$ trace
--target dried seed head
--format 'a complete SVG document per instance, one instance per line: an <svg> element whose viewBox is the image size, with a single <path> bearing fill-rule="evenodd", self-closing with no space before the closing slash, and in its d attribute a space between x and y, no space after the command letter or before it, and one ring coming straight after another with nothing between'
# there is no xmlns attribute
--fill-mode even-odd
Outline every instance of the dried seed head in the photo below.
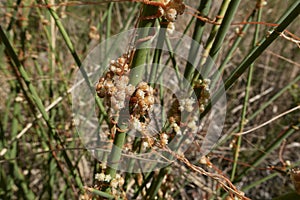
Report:
<svg viewBox="0 0 300 200"><path fill-rule="evenodd" d="M298 194L300 194L300 169L296 168L292 168L294 169L291 169L291 174L290 172L291 179L294 185L295 189Z"/></svg>
<svg viewBox="0 0 300 200"><path fill-rule="evenodd" d="M111 181L111 177L108 173L108 175L105 175L105 177L104 181L109 182Z"/></svg>
<svg viewBox="0 0 300 200"><path fill-rule="evenodd" d="M185 9L185 3L184 5L183 0L170 0L165 3L164 13L163 15L169 22L173 22L176 21L177 16L183 14Z"/></svg>
<svg viewBox="0 0 300 200"><path fill-rule="evenodd" d="M105 179L105 174L103 173L96 173L95 175L95 179L99 181L104 181Z"/></svg>
<svg viewBox="0 0 300 200"><path fill-rule="evenodd" d="M110 186L113 188L117 188L119 183L118 184L118 180L116 179L112 179L110 183Z"/></svg>
<svg viewBox="0 0 300 200"><path fill-rule="evenodd" d="M162 133L160 136L160 142L162 146L166 146L168 143L168 135L166 133Z"/></svg>
<svg viewBox="0 0 300 200"><path fill-rule="evenodd" d="M168 21L172 22L176 21L177 15L177 11L175 10L177 9L171 8L166 11L165 16Z"/></svg>
<svg viewBox="0 0 300 200"><path fill-rule="evenodd" d="M175 29L175 24L173 22L169 22L167 26L167 34L172 35L174 33Z"/></svg>
<svg viewBox="0 0 300 200"><path fill-rule="evenodd" d="M121 176L118 181L119 185L119 187L122 187L124 185L125 181Z"/></svg>

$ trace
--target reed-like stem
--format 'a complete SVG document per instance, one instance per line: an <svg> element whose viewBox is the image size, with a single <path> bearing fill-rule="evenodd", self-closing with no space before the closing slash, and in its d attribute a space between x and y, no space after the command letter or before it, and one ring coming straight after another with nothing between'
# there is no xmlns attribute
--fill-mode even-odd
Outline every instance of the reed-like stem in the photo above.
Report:
<svg viewBox="0 0 300 200"><path fill-rule="evenodd" d="M14 66L20 75L22 79L19 79L21 85L25 84L27 88L26 92L37 108L41 113L41 114L47 125L51 133L57 142L63 147L63 143L58 134L56 131L54 124L52 123L48 114L37 92L30 79L28 74L25 69L21 64L15 52L1 26L0 27L0 38L6 48L7 55L12 59L13 63ZM74 167L66 151L62 151L63 156L78 186L81 190L83 189L83 185L78 173Z"/></svg>
<svg viewBox="0 0 300 200"><path fill-rule="evenodd" d="M246 123L246 115L248 107L249 101L249 94L251 89L251 85L253 73L254 63L252 63L249 69L248 74L245 92L245 94L242 111L240 123L239 128L239 132L243 132L245 123ZM237 169L239 156L242 140L242 136L241 135L239 136L235 136L234 141L236 141L233 158L234 158L234 160L231 175L231 181L233 181L234 180ZM257 22L261 21L262 9L262 1L264 0L258 0L257 3L257 11L258 9L257 18ZM259 24L257 24L256 27L254 34L254 35L252 44L254 48L257 44L258 37L259 31Z"/></svg>
<svg viewBox="0 0 300 200"><path fill-rule="evenodd" d="M154 26L156 19L143 19L149 16L154 16L157 12L157 7L154 6L144 5L144 9L138 27L143 28L141 32L140 30L137 38L137 42L138 42L136 51L135 51L133 59L130 67L132 69L136 68L138 70L134 70L135 73L130 73L130 84L135 85L142 81L143 73L145 72L143 66L146 62L149 49L147 47L150 40L140 41L152 34L151 29ZM108 160L108 167L106 173L111 175L111 177L115 177L119 164L121 157L122 149L125 141L126 135L127 124L119 123L120 125L116 133L113 144L114 144Z"/></svg>
<svg viewBox="0 0 300 200"><path fill-rule="evenodd" d="M261 44L252 49L251 51L240 64L231 74L226 80L224 86L226 92L236 81L251 65L266 49L269 45L271 45L274 41L280 34L280 33L284 31L288 25L292 23L297 17L299 14L300 4L300 0L297 0L296 2L292 4L284 14L285 15L281 16L277 24L279 24L272 32L268 37L264 38L257 44ZM224 92L222 88L221 87L214 95L211 99L211 102L217 102L218 99L222 96ZM204 112L201 115L201 117L205 116L207 112L211 109L212 103L209 103Z"/></svg>
<svg viewBox="0 0 300 200"><path fill-rule="evenodd" d="M205 59L205 65L204 63L201 69L201 74L203 77L207 77L211 70L214 62L215 61L222 46L227 33L230 27L230 26L241 0L232 0L230 1L224 1L223 5L221 8L220 14L223 14L224 10L226 10L224 17L224 19L222 19L222 22L219 28L215 26L215 30L213 28L213 31L218 30L217 34L215 35L215 33L216 32L212 32L214 37L214 35L216 36L213 39L213 36L209 42L213 42L213 44L208 43L206 47L206 49L210 49L209 53L210 59Z"/></svg>
<svg viewBox="0 0 300 200"><path fill-rule="evenodd" d="M192 82L194 76L195 68L196 64L195 61L198 55L197 54L199 50L199 47L201 43L203 33L205 26L205 22L198 20L197 21L194 29L193 36L193 41L194 39L197 43L192 42L188 58L189 62L186 65L184 74L184 78L190 82ZM198 10L203 16L207 16L209 13L212 1L211 0L205 1L202 0L198 8Z"/></svg>

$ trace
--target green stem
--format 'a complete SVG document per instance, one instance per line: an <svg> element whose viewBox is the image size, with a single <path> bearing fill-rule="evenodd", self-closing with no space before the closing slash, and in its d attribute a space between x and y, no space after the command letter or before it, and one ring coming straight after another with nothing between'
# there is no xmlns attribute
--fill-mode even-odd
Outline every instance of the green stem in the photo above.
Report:
<svg viewBox="0 0 300 200"><path fill-rule="evenodd" d="M216 71L212 77L212 81L211 88L215 88L216 83L218 82L219 78L224 70L225 67L231 59L233 54L236 50L242 39L243 39L244 33L246 33L250 25L251 24L245 24L242 29L241 29L239 34L237 36L233 44L229 49L229 50L226 55L224 60L222 62L219 68L218 67L218 71ZM248 18L247 21L248 22L252 21L254 16L256 12L256 8Z"/></svg>
<svg viewBox="0 0 300 200"><path fill-rule="evenodd" d="M299 130L300 124L299 122L297 125L292 126L284 133L280 135L276 138L274 140L262 153L255 158L253 162L248 165L250 166L245 169L238 175L233 183L235 183L241 180L242 177L250 170L254 167L258 166L267 156L277 148L279 147L283 140L284 140Z"/></svg>
<svg viewBox="0 0 300 200"><path fill-rule="evenodd" d="M293 4L292 4L282 17L280 19L277 24L279 24L272 32L269 36L263 39L258 43L259 45L252 49L252 50L248 55L235 70L231 73L230 77L226 79L225 84L225 91L227 91L245 71L245 70L249 68L252 63L261 55L263 51L265 51L268 46L280 35L280 33L284 31L286 27L290 24L296 19L299 14L300 6L300 0L298 0ZM212 104L216 102L223 94L223 90L221 87L214 95L211 99L211 103L207 106L205 110L201 115L201 117L205 116L211 108Z"/></svg>
<svg viewBox="0 0 300 200"><path fill-rule="evenodd" d="M6 51L8 55L12 60L14 66L20 75L23 81L26 85L28 89L28 91L26 91L31 98L38 109L41 113L41 114L47 125L50 130L50 132L62 147L63 143L61 139L56 131L54 124L52 123L48 114L41 100L41 99L37 93L35 88L31 82L29 77L25 69L21 64L14 50L4 32L1 26L0 27L0 38L1 40L4 44L6 48ZM66 152L67 151L62 151L64 159L65 159L70 170L76 182L80 189L84 189L83 188L82 182L69 157ZM21 81L20 84L24 84Z"/></svg>
<svg viewBox="0 0 300 200"><path fill-rule="evenodd" d="M247 85L245 90L245 94L240 123L239 132L243 132L245 123L246 123L246 115L248 106L250 89L251 89L251 85L253 73L254 63L252 63L249 69L247 80ZM232 171L231 176L231 181L233 181L234 180L237 168L239 155L242 140L242 136L237 136L236 138L235 136L236 143L236 147L234 153L234 159ZM256 27L254 34L253 42L252 43L253 47L255 47L257 43L259 31L259 24L257 24ZM257 21L259 22L261 19L262 11L261 6L259 6L258 9ZM258 0L257 5L260 5L261 5L263 0Z"/></svg>
<svg viewBox="0 0 300 200"><path fill-rule="evenodd" d="M157 194L159 189L166 174L168 174L170 171L170 167L166 167L162 169L161 169L158 175L158 176L153 179L150 187L148 191L147 192L147 199L155 199L155 197Z"/></svg>
<svg viewBox="0 0 300 200"><path fill-rule="evenodd" d="M205 64L201 69L201 74L203 77L207 77L207 76L211 70L214 61L215 61L222 46L227 33L236 12L241 0L231 0L227 8L228 1L224 1L224 5L223 3L224 8L222 8L220 13L221 15L226 8L226 12L222 21L222 23L215 37L209 53L210 59L205 60ZM207 48L211 45L209 44L208 44ZM217 29L216 25L214 29ZM213 34L214 36L214 32L212 32Z"/></svg>
<svg viewBox="0 0 300 200"><path fill-rule="evenodd" d="M194 76L194 74L196 63L194 63L198 55L197 54L199 50L199 45L201 42L202 37L204 29L206 23L202 21L198 20L197 21L194 29L193 36L192 38L198 43L192 42L188 57L189 62L187 62L187 63L184 74L184 78L190 82L192 82L192 80ZM198 8L198 10L202 15L207 16L209 13L210 8L212 3L211 0L205 1L202 0Z"/></svg>
<svg viewBox="0 0 300 200"><path fill-rule="evenodd" d="M136 68L135 73L130 73L130 84L137 85L142 79L144 71L144 67L138 67L146 64L149 49L147 47L150 41L149 40L143 41L141 40L151 35L151 29L155 24L155 19L142 19L139 23L139 28L143 28L139 33L137 40L138 41L137 48L134 54L133 60L131 64L131 69ZM111 177L115 177L118 166L121 158L121 154L122 150L125 140L126 136L126 132L121 130L126 130L128 125L119 123L120 124L119 129L116 133L113 144L114 144L108 160L108 166L106 174L110 174ZM144 9L141 17L144 18L148 16L154 16L157 12L157 7L154 6L144 5Z"/></svg>

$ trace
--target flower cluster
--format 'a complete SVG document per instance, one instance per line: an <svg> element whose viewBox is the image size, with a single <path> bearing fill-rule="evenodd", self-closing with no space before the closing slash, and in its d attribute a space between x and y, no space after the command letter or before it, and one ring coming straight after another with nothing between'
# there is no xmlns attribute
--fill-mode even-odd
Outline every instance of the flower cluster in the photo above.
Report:
<svg viewBox="0 0 300 200"><path fill-rule="evenodd" d="M184 13L185 9L185 5L183 2L183 0L162 0L162 2L160 2L162 5L158 7L158 11L160 16L161 16L168 22L167 29L167 33L169 34L173 34L175 27L174 23L176 20L178 15L182 15Z"/></svg>
<svg viewBox="0 0 300 200"><path fill-rule="evenodd" d="M146 83L147 82L142 82L137 85L136 89L133 94L130 100L130 105L129 103L130 109L130 114L134 117L139 119L142 117L146 117L151 110L152 107L154 103L154 92L153 88Z"/></svg>
<svg viewBox="0 0 300 200"><path fill-rule="evenodd" d="M98 83L96 86L96 90L97 94L100 98L104 98L107 100L106 102L111 109L112 113L115 113L125 107L125 100L126 96L130 96L133 92L135 88L131 85L129 84L128 86L129 80L129 76L128 78L129 70L129 63L128 65L129 58L129 54L124 54L124 55L116 60L111 60L109 67L109 71L105 74L105 76L100 78Z"/></svg>
<svg viewBox="0 0 300 200"><path fill-rule="evenodd" d="M200 94L198 99L199 107L201 113L205 110L205 106L209 103L210 97L210 83L211 83L210 79L204 79L202 80L198 80L195 84L195 88L199 88L200 90Z"/></svg>
<svg viewBox="0 0 300 200"><path fill-rule="evenodd" d="M111 176L110 175L106 175L103 173L96 173L95 175L95 179L101 182L110 182L111 180Z"/></svg>
<svg viewBox="0 0 300 200"><path fill-rule="evenodd" d="M130 128L132 128L141 132L145 133L149 124L150 120L149 114L155 101L154 96L154 91L152 87L150 86L145 82L142 82L137 85L136 89L132 95L129 102L129 108L131 116L130 123Z"/></svg>
<svg viewBox="0 0 300 200"><path fill-rule="evenodd" d="M296 191L299 195L300 193L300 169L298 168L292 168L290 173L291 179L295 188Z"/></svg>
<svg viewBox="0 0 300 200"><path fill-rule="evenodd" d="M176 21L177 16L183 14L185 9L185 3L184 5L183 0L163 0L163 2L164 6L160 6L159 9L159 11L161 14L167 21L172 22Z"/></svg>
<svg viewBox="0 0 300 200"><path fill-rule="evenodd" d="M122 178L120 174L116 174L116 175L113 179L110 175L106 175L103 173L96 173L94 178L100 182L100 187L109 185L110 186L112 190L112 194L115 195L120 195L118 189L121 189L122 191L122 186L124 185L125 181L123 177Z"/></svg>
<svg viewBox="0 0 300 200"><path fill-rule="evenodd" d="M180 103L179 109L182 113L184 110L188 112L192 112L194 108L193 106L195 102L195 99L191 98L187 98L179 100L179 105Z"/></svg>

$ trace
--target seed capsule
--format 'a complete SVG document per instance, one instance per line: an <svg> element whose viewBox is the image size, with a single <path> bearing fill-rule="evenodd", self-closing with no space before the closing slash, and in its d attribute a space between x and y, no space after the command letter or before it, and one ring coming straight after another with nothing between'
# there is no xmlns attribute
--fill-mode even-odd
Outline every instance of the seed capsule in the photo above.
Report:
<svg viewBox="0 0 300 200"><path fill-rule="evenodd" d="M290 174L292 182L293 182L295 189L298 194L300 194L300 169L296 168L294 168L291 170L291 174Z"/></svg>

